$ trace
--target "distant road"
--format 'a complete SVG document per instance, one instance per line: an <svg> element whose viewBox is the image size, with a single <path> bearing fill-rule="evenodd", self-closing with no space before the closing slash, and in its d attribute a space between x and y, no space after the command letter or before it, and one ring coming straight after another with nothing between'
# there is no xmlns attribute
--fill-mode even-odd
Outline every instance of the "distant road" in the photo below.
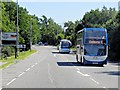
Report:
<svg viewBox="0 0 120 90"><path fill-rule="evenodd" d="M60 54L57 49L56 47L48 46L34 46L34 47L37 51L37 52L24 60L19 61L17 64L14 64L3 70L2 71L2 83L3 88L102 88L106 90L106 88L118 88L118 77L120 77L120 74L118 70L118 65L116 64L109 63L103 67L97 66L81 66L80 64L76 63L75 56L75 54Z"/></svg>

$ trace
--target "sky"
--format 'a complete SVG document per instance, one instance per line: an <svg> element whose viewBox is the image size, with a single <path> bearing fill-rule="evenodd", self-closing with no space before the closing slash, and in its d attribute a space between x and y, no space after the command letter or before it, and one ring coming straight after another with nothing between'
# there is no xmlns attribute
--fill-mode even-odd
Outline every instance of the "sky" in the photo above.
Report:
<svg viewBox="0 0 120 90"><path fill-rule="evenodd" d="M82 19L84 14L87 12L88 12L92 9L94 10L98 8L101 10L103 6L106 6L108 8L113 7L111 8L116 8L117 11L118 9L118 2L19 2L18 0L19 5L25 8L29 11L29 14L34 15L34 14L40 18L43 15L47 16L48 18L50 17L56 22L61 25L63 25L64 22L70 21L74 21Z"/></svg>

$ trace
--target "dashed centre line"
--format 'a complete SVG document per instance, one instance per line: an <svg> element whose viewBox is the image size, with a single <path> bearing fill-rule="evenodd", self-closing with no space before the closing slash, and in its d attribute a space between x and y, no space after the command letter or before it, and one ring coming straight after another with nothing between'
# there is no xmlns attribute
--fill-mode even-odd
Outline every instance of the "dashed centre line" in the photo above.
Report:
<svg viewBox="0 0 120 90"><path fill-rule="evenodd" d="M32 67L36 66L34 65L30 66Z"/></svg>
<svg viewBox="0 0 120 90"><path fill-rule="evenodd" d="M92 78L89 78L97 84L99 84L99 82L98 82Z"/></svg>
<svg viewBox="0 0 120 90"><path fill-rule="evenodd" d="M15 81L17 79L16 78L12 79L9 83L6 84L8 85Z"/></svg>
<svg viewBox="0 0 120 90"><path fill-rule="evenodd" d="M110 90L104 86L103 88L106 90Z"/></svg>
<svg viewBox="0 0 120 90"><path fill-rule="evenodd" d="M89 79L93 81L94 82L99 85L99 82L98 82L92 78L91 77L89 74L85 74L81 72L80 73L80 69L75 66L76 65L72 64L74 67L75 68L78 70L77 73L81 74L82 76L89 77ZM86 67L82 67L80 68L84 68ZM104 87L105 89L107 88L105 87Z"/></svg>
<svg viewBox="0 0 120 90"><path fill-rule="evenodd" d="M17 77L13 79L8 83L5 85L9 85L17 79L17 78L22 76L25 72L26 71L26 72L30 70L32 68L28 68L28 69L23 72L17 76ZM39 63L34 63L36 64L31 66L32 67L33 67Z"/></svg>
<svg viewBox="0 0 120 90"><path fill-rule="evenodd" d="M78 67L77 70L80 70Z"/></svg>
<svg viewBox="0 0 120 90"><path fill-rule="evenodd" d="M107 87L102 87L105 88Z"/></svg>
<svg viewBox="0 0 120 90"><path fill-rule="evenodd" d="M87 77L91 75L80 73L82 72L78 71L76 72L80 74L83 76L87 76Z"/></svg>
<svg viewBox="0 0 120 90"><path fill-rule="evenodd" d="M36 66L38 63L35 63Z"/></svg>
<svg viewBox="0 0 120 90"><path fill-rule="evenodd" d="M29 68L25 71L29 71L31 69Z"/></svg>
<svg viewBox="0 0 120 90"><path fill-rule="evenodd" d="M22 76L25 72L22 72L18 77Z"/></svg>
<svg viewBox="0 0 120 90"><path fill-rule="evenodd" d="M52 54L54 55L55 58L56 56L56 54Z"/></svg>

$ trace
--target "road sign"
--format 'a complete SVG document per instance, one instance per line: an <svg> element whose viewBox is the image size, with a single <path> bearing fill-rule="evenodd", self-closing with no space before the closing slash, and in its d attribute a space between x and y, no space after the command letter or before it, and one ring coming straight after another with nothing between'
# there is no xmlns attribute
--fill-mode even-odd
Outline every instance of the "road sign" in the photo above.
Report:
<svg viewBox="0 0 120 90"><path fill-rule="evenodd" d="M16 41L17 35L15 32L2 32L1 38L2 42L2 45L16 45Z"/></svg>
<svg viewBox="0 0 120 90"><path fill-rule="evenodd" d="M26 48L26 45L18 45L18 48Z"/></svg>
<svg viewBox="0 0 120 90"><path fill-rule="evenodd" d="M2 40L9 41L16 41L17 34L15 33L8 32L10 33L3 32L2 35Z"/></svg>

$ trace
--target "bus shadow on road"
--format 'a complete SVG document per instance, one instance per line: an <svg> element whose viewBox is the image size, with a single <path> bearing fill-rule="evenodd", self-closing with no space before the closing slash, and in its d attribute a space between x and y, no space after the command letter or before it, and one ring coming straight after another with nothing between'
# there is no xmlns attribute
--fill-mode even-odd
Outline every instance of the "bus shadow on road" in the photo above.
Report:
<svg viewBox="0 0 120 90"><path fill-rule="evenodd" d="M120 71L107 71L103 72L96 72L94 73L102 74L106 74L111 75L120 76Z"/></svg>
<svg viewBox="0 0 120 90"><path fill-rule="evenodd" d="M58 66L80 66L82 65L76 62L57 62Z"/></svg>
<svg viewBox="0 0 120 90"><path fill-rule="evenodd" d="M88 64L84 65L80 63L76 62L57 62L58 66L76 66L89 67L99 67L97 68L101 67L100 68L105 66L100 66L96 64Z"/></svg>
<svg viewBox="0 0 120 90"><path fill-rule="evenodd" d="M52 54L61 54L58 52L52 52Z"/></svg>
<svg viewBox="0 0 120 90"><path fill-rule="evenodd" d="M69 53L64 53L56 52L52 52L52 54L71 54Z"/></svg>

